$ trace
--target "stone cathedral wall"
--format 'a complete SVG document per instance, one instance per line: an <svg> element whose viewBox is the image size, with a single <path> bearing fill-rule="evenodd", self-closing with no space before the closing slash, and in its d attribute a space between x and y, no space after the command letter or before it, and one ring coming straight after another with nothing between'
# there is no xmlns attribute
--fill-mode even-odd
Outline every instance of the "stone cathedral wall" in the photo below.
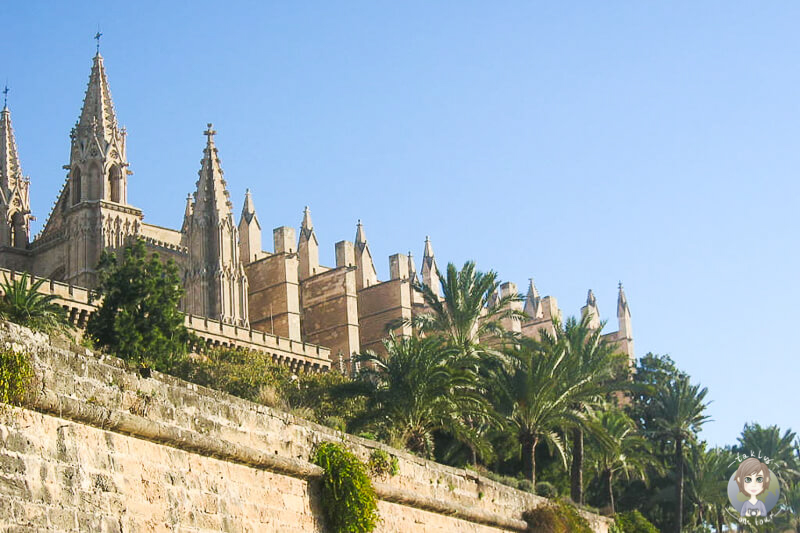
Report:
<svg viewBox="0 0 800 533"><path fill-rule="evenodd" d="M342 441L365 461L374 449L384 449L399 459L399 475L375 481L382 520L378 532L477 532L526 531L521 512L543 502L542 498L503 486L468 471L440 465L374 442L343 434L275 410L154 372L146 378L127 369L120 360L38 334L16 325L0 322L0 345L31 352L36 374L34 390L19 409L0 405L0 523L3 531L65 531L126 532L138 531L325 532L318 496L320 468L307 461L315 445L323 441ZM596 532L606 532L610 520L587 514Z"/></svg>

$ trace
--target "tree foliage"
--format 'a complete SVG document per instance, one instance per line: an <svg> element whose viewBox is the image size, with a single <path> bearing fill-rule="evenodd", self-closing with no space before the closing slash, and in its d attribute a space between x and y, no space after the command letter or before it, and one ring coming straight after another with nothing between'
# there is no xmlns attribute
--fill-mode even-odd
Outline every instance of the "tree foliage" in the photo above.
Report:
<svg viewBox="0 0 800 533"><path fill-rule="evenodd" d="M0 299L0 318L28 327L34 330L50 333L71 328L65 310L53 301L58 297L40 292L41 287L46 280L40 279L30 284L29 273L23 273L21 277L10 280L6 277L0 285L1 294Z"/></svg>
<svg viewBox="0 0 800 533"><path fill-rule="evenodd" d="M100 308L89 320L87 331L97 345L124 359L162 371L168 371L179 363L187 352L190 336L184 324L184 315L177 309L183 292L177 265L171 260L163 263L156 252L148 256L143 240L139 240L125 248L121 259L112 253L104 252L98 266L99 282L98 289L103 298Z"/></svg>

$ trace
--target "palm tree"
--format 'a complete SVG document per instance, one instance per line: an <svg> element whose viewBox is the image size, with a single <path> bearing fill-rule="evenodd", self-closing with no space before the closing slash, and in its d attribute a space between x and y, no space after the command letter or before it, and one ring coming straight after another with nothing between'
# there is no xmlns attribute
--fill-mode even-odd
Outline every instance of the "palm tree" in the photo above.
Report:
<svg viewBox="0 0 800 533"><path fill-rule="evenodd" d="M579 372L594 376L596 383L602 385L595 401L621 389L622 384L616 377L626 375L625 356L616 352L615 345L605 342L602 338L601 332L605 324L604 322L597 328L591 328L592 315L587 312L580 320L570 317L562 325L559 320L553 319L554 335L543 329L541 342L545 349L553 349L557 343L562 342L572 362L579 367ZM582 504L584 499L583 486L584 454L584 426L578 425L571 429L571 443L572 457L570 477L571 481L571 497L574 502ZM580 410L590 406L579 404L575 407Z"/></svg>
<svg viewBox="0 0 800 533"><path fill-rule="evenodd" d="M575 427L585 423L589 409L575 407L582 404L588 406L593 404L593 399L601 395L601 388L594 374L588 373L570 357L564 343L556 343L545 350L533 348L530 343L522 340L513 353L518 365L508 373L505 387L510 409L508 420L516 429L522 452L524 476L535 485L536 474L535 453L536 446L542 442L557 451L566 467L564 444L559 432L562 427Z"/></svg>
<svg viewBox="0 0 800 533"><path fill-rule="evenodd" d="M674 443L674 452L676 475L675 497L676 503L675 532L680 533L683 521L684 495L684 443L695 441L697 431L710 418L703 414L708 404L703 401L708 392L707 388L691 384L688 378L678 378L669 387L660 387L656 394L655 403L657 415L656 422L660 435Z"/></svg>
<svg viewBox="0 0 800 533"><path fill-rule="evenodd" d="M598 474L604 481L608 491L607 495L609 507L612 515L615 511L615 504L613 486L615 476L619 475L623 478L628 480L637 479L647 482L647 475L648 469L660 470L660 464L653 454L649 442L637 432L635 423L623 412L618 409L611 409L598 413L596 421L606 434L608 438L594 443L592 455Z"/></svg>
<svg viewBox="0 0 800 533"><path fill-rule="evenodd" d="M798 444L796 433L788 429L781 436L780 429L776 425L764 427L757 423L745 424L741 435L738 439L737 451L746 454L758 454L762 457L770 457L770 469L774 466L776 470L780 470L782 477L800 480L800 458L797 454Z"/></svg>
<svg viewBox="0 0 800 533"><path fill-rule="evenodd" d="M495 271L483 272L477 270L473 261L467 261L459 272L453 263L448 263L445 277L437 270L441 284L442 298L438 294L438 288L414 281L414 289L421 293L424 301L430 312L413 317L408 323L424 334L434 333L443 336L449 344L457 348L463 353L478 351L483 352L490 351L485 343L491 337L503 336L504 330L500 321L509 318L522 318L526 315L520 311L512 309L510 303L523 300L520 294L513 294L497 298L497 293L500 282Z"/></svg>
<svg viewBox="0 0 800 533"><path fill-rule="evenodd" d="M433 454L433 432L441 431L485 453L487 445L469 424L469 420L483 422L493 419L491 408L484 391L479 388L476 374L473 370L475 363L471 358L460 354L437 337L420 338L416 337L400 338L390 335L384 342L386 355L382 356L369 352L357 355L355 360L369 364L362 365L358 380L335 388L335 393L342 396L364 395L367 399L367 408L364 415L355 421L355 427L377 427L386 432L391 439L414 453L427 457Z"/></svg>
<svg viewBox="0 0 800 533"><path fill-rule="evenodd" d="M0 299L0 318L26 326L32 329L49 333L71 327L68 321L66 313L63 308L53 302L57 297L53 295L45 294L39 291L45 280L40 279L29 285L28 273L23 273L21 277L10 280L6 278L0 285L1 294Z"/></svg>
<svg viewBox="0 0 800 533"><path fill-rule="evenodd" d="M692 504L693 513L692 520L695 529L702 529L707 522L713 524L717 531L722 531L722 527L727 524L728 513L726 509L730 507L727 496L727 488L730 465L735 462L735 455L729 448L713 448L707 451L705 441L690 447L691 467L688 472L687 498Z"/></svg>

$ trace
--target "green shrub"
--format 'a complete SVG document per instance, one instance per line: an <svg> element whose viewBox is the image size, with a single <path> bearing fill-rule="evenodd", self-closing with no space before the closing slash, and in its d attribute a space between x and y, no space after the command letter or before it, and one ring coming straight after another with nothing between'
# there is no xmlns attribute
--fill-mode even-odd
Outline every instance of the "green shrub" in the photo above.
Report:
<svg viewBox="0 0 800 533"><path fill-rule="evenodd" d="M33 376L33 371L30 360L30 355L26 352L18 352L9 347L0 348L0 403L15 405L19 405L30 386Z"/></svg>
<svg viewBox="0 0 800 533"><path fill-rule="evenodd" d="M588 521L579 514L577 509L572 505L562 500L556 500L547 503L528 511L523 514L523 519L528 523L529 531L540 533L593 533Z"/></svg>
<svg viewBox="0 0 800 533"><path fill-rule="evenodd" d="M535 490L535 494L544 497L552 499L558 497L558 492L555 486L550 483L546 482L540 482L536 483Z"/></svg>
<svg viewBox="0 0 800 533"><path fill-rule="evenodd" d="M323 468L321 497L322 508L329 530L335 533L367 533L373 531L379 519L377 508L377 499L364 465L360 460L341 445L333 443L321 443L312 457L312 462Z"/></svg>
<svg viewBox="0 0 800 533"><path fill-rule="evenodd" d="M615 524L619 533L659 533L659 530L637 510L635 510L617 514L615 518Z"/></svg>
<svg viewBox="0 0 800 533"><path fill-rule="evenodd" d="M28 327L33 330L48 333L53 333L60 330L67 330L71 328L65 310L53 301L58 297L38 292L46 279L41 279L29 284L29 273L23 273L21 277L10 280L6 277L0 284L0 317L21 325Z"/></svg>
<svg viewBox="0 0 800 533"><path fill-rule="evenodd" d="M391 476L395 476L399 470L398 460L396 456L391 456L385 451L377 449L371 453L367 466L371 474L376 477Z"/></svg>

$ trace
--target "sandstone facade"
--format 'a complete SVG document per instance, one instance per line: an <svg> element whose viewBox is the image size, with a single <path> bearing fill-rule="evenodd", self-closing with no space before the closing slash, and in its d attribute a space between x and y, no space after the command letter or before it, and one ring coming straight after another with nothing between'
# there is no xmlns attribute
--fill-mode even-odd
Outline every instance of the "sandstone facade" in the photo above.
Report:
<svg viewBox="0 0 800 533"><path fill-rule="evenodd" d="M126 131L119 127L101 54L97 53L93 60L88 86L79 118L69 137L71 148L66 180L40 234L30 239L30 181L23 177L7 105L0 116L0 266L90 289L96 284L95 266L103 250L117 250L133 238L144 239L149 249L177 262L182 271L186 295L182 304L184 312L240 328L251 329L298 343L320 344L330 350L330 365L348 372L351 355L367 349L380 350L388 323L426 311L420 296L411 286L417 279L434 288L439 286L437 265L431 240L426 237L419 275L412 254L393 254L389 259L390 280L379 281L364 226L358 221L354 240L335 243L335 266L320 265L318 241L309 209L304 210L298 236L292 227L281 226L273 230L273 250L263 250L261 225L251 193L246 193L239 223L235 222L211 123L205 131L206 142L194 193L187 198L182 228L177 230L146 224L141 210L127 203L129 164L126 153ZM507 329L534 337L543 329L552 329L551 319L561 314L554 296L541 297L531 280L524 302L517 303L531 318L524 322L508 320ZM630 309L620 284L617 314L620 328L605 337L634 359ZM583 311L600 317L596 302L591 292ZM500 288L504 294L517 293L516 285L508 282ZM398 333L411 334L407 326Z"/></svg>

